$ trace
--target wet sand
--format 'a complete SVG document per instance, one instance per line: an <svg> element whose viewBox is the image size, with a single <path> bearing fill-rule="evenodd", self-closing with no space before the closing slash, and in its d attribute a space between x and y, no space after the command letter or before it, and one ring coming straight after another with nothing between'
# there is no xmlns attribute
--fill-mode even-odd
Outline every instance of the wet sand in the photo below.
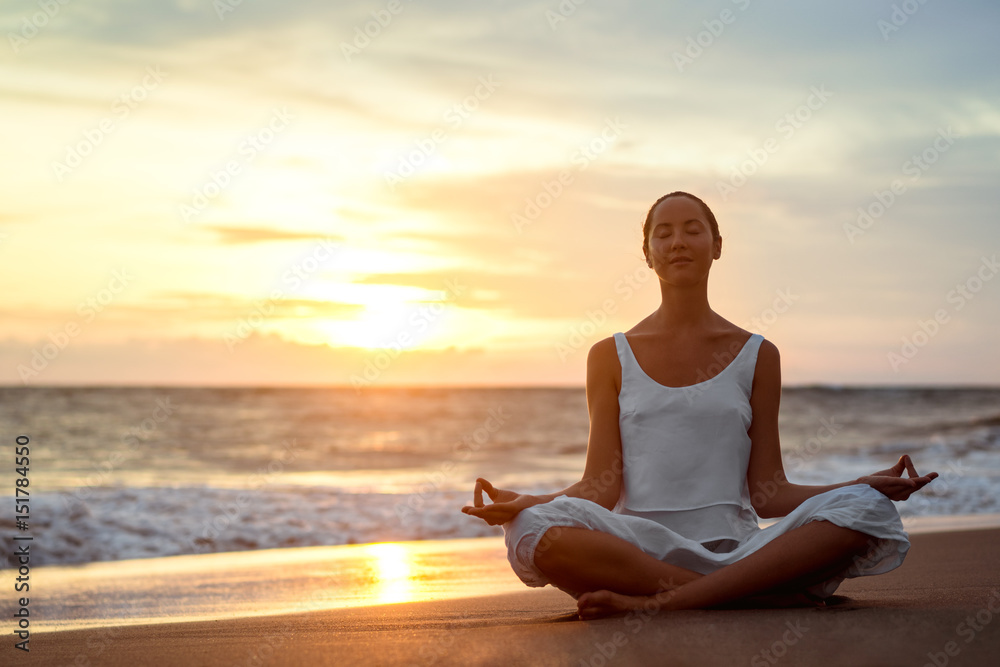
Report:
<svg viewBox="0 0 1000 667"><path fill-rule="evenodd" d="M62 665L506 665L749 665L995 665L1000 654L1000 528L911 535L912 547L903 566L888 574L845 581L837 592L843 601L827 608L706 610L654 614L636 613L589 621L577 620L575 600L554 588L529 589L519 582L507 566L501 538L436 542L422 557L435 565L434 573L426 577L417 557L406 575L392 583L361 571L336 579L337 568L315 572L296 588L314 609L318 601L333 606L305 612L280 613L289 609L246 594L253 577L269 578L268 571L245 565L231 594L251 614L208 620L126 625L105 619L102 627L55 631L40 628L31 634L31 655L13 651L9 634L4 661L14 653L15 664ZM316 581L332 586L331 590L360 585L381 586L382 593L416 601L352 607L315 594ZM214 575L193 573L185 582L195 596L212 589ZM308 574L317 562L304 556L286 570ZM485 595L470 597L469 581L478 582ZM447 584L456 577L464 580L461 587Z"/></svg>

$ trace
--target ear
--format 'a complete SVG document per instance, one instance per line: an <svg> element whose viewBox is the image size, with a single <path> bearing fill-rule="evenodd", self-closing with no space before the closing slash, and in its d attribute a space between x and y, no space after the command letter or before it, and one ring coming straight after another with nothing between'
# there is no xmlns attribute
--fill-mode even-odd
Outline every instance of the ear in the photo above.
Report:
<svg viewBox="0 0 1000 667"><path fill-rule="evenodd" d="M721 256L722 244L722 238L720 237L713 240L714 249L713 258L718 260Z"/></svg>

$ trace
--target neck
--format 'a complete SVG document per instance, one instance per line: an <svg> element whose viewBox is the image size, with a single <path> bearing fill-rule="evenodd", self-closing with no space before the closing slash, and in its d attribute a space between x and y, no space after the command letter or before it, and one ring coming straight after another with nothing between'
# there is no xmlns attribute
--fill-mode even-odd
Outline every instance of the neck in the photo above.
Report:
<svg viewBox="0 0 1000 667"><path fill-rule="evenodd" d="M695 285L680 287L661 283L661 305L651 316L656 329L673 334L706 330L718 319L718 315L712 310L708 302L707 281Z"/></svg>

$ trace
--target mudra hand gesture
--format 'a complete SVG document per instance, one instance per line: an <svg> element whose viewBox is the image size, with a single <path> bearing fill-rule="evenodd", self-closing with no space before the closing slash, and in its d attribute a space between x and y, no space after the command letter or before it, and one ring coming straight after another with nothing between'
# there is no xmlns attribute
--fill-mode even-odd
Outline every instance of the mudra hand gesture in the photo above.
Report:
<svg viewBox="0 0 1000 667"><path fill-rule="evenodd" d="M921 489L932 480L940 476L935 471L923 476L919 476L909 456L904 454L893 467L861 477L857 481L868 484L892 500L901 501L908 499L911 494ZM909 477L903 477L904 470L908 473Z"/></svg>
<svg viewBox="0 0 1000 667"><path fill-rule="evenodd" d="M500 525L513 519L522 510L540 503L540 499L534 496L496 488L484 478L477 478L474 493L474 507L466 506L461 508L461 512L481 518L490 525ZM489 505L484 505L482 494L484 489L493 503Z"/></svg>

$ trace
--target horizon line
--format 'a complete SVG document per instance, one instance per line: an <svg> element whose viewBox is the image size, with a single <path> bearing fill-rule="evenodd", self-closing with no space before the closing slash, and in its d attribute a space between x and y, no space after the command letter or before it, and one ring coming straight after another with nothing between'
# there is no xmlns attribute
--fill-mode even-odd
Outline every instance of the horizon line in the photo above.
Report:
<svg viewBox="0 0 1000 667"><path fill-rule="evenodd" d="M506 389L514 390L537 389L563 389L586 390L586 384L386 384L359 387L349 384L232 384L117 383L113 384L91 383L17 384L0 383L0 389L193 389L345 389L359 391L385 389L474 389L483 390ZM871 384L827 383L810 382L806 383L782 384L782 389L869 390L1000 390L1000 384L948 383L924 384Z"/></svg>

